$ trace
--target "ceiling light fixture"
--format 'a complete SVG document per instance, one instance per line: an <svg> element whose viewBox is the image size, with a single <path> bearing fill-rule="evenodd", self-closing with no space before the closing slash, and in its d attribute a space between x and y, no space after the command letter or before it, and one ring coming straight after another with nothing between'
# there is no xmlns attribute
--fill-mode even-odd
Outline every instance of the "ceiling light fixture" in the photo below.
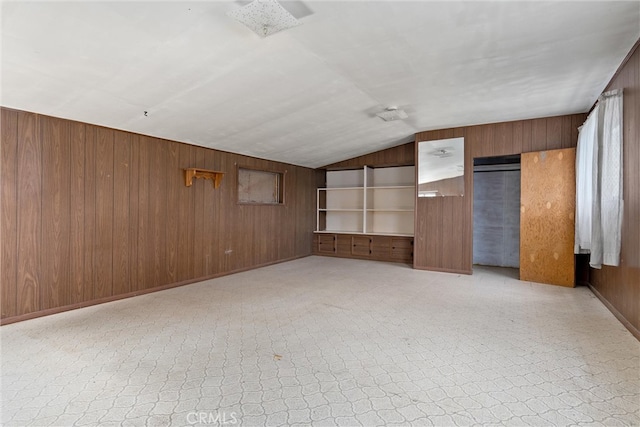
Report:
<svg viewBox="0 0 640 427"><path fill-rule="evenodd" d="M250 3L237 9L230 11L227 15L235 19L249 28L261 37L264 38L280 31L294 27L301 23L275 0L255 0Z"/></svg>
<svg viewBox="0 0 640 427"><path fill-rule="evenodd" d="M375 114L379 117L385 121L393 121L401 119L405 119L409 117L406 112L393 106L387 108L382 112Z"/></svg>

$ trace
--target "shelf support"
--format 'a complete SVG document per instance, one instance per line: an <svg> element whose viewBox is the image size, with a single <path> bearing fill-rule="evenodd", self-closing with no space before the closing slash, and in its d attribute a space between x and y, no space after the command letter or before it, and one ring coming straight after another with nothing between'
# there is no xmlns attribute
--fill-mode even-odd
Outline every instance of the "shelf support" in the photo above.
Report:
<svg viewBox="0 0 640 427"><path fill-rule="evenodd" d="M215 189L219 188L224 174L223 172L216 171L197 168L188 168L184 169L185 173L185 185L188 187L192 186L193 178L200 178L212 180L212 184Z"/></svg>

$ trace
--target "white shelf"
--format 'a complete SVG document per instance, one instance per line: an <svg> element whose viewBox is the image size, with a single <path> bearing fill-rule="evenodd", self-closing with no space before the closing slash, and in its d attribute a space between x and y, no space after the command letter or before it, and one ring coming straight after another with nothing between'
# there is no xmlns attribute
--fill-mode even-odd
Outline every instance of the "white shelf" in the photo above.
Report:
<svg viewBox="0 0 640 427"><path fill-rule="evenodd" d="M317 232L326 233L367 234L398 236L413 236L413 218L415 199L415 170L413 166L404 167L372 168L366 166L359 170L327 171L327 188L318 188L317 197L318 206L317 217Z"/></svg>
<svg viewBox="0 0 640 427"><path fill-rule="evenodd" d="M413 237L413 234L403 233L396 233L374 232L357 232L338 230L323 230L321 231L314 231L314 233L319 234L336 234L363 235L386 236L409 237Z"/></svg>
<svg viewBox="0 0 640 427"><path fill-rule="evenodd" d="M404 208L392 209L379 209L376 208L372 209L365 209L369 212L404 212L413 213L414 211L415 210L410 208L402 209Z"/></svg>
<svg viewBox="0 0 640 427"><path fill-rule="evenodd" d="M402 185L404 186L382 186L368 187L368 189L373 190L399 190L404 189L411 190L415 189L415 186L406 186Z"/></svg>

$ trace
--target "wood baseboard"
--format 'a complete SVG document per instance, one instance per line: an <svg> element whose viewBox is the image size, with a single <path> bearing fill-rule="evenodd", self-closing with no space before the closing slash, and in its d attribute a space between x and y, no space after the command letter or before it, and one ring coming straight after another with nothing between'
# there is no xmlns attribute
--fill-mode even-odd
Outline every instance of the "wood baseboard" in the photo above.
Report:
<svg viewBox="0 0 640 427"><path fill-rule="evenodd" d="M417 267L414 265L414 269L418 270L429 271L439 272L450 273L459 274L472 275L472 270L464 270L448 269L444 268L424 267Z"/></svg>
<svg viewBox="0 0 640 427"><path fill-rule="evenodd" d="M169 284L138 291L107 297L97 299L69 305L43 310L17 316L8 317L0 320L0 326L51 315L77 309L119 300L160 291L204 281L255 269L310 256L312 254L307 254L261 264L216 274Z"/></svg>
<svg viewBox="0 0 640 427"><path fill-rule="evenodd" d="M640 331L631 324L617 309L596 290L590 283L588 286L593 293L605 306L629 331L636 339L640 341Z"/></svg>

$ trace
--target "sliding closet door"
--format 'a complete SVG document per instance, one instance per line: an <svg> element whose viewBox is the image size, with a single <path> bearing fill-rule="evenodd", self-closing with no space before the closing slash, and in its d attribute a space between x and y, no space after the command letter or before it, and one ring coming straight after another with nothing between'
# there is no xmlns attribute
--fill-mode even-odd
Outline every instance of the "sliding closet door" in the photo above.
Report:
<svg viewBox="0 0 640 427"><path fill-rule="evenodd" d="M520 229L520 280L573 287L575 282L574 275L574 246L575 178L575 148L527 153L521 155L521 206Z"/></svg>

